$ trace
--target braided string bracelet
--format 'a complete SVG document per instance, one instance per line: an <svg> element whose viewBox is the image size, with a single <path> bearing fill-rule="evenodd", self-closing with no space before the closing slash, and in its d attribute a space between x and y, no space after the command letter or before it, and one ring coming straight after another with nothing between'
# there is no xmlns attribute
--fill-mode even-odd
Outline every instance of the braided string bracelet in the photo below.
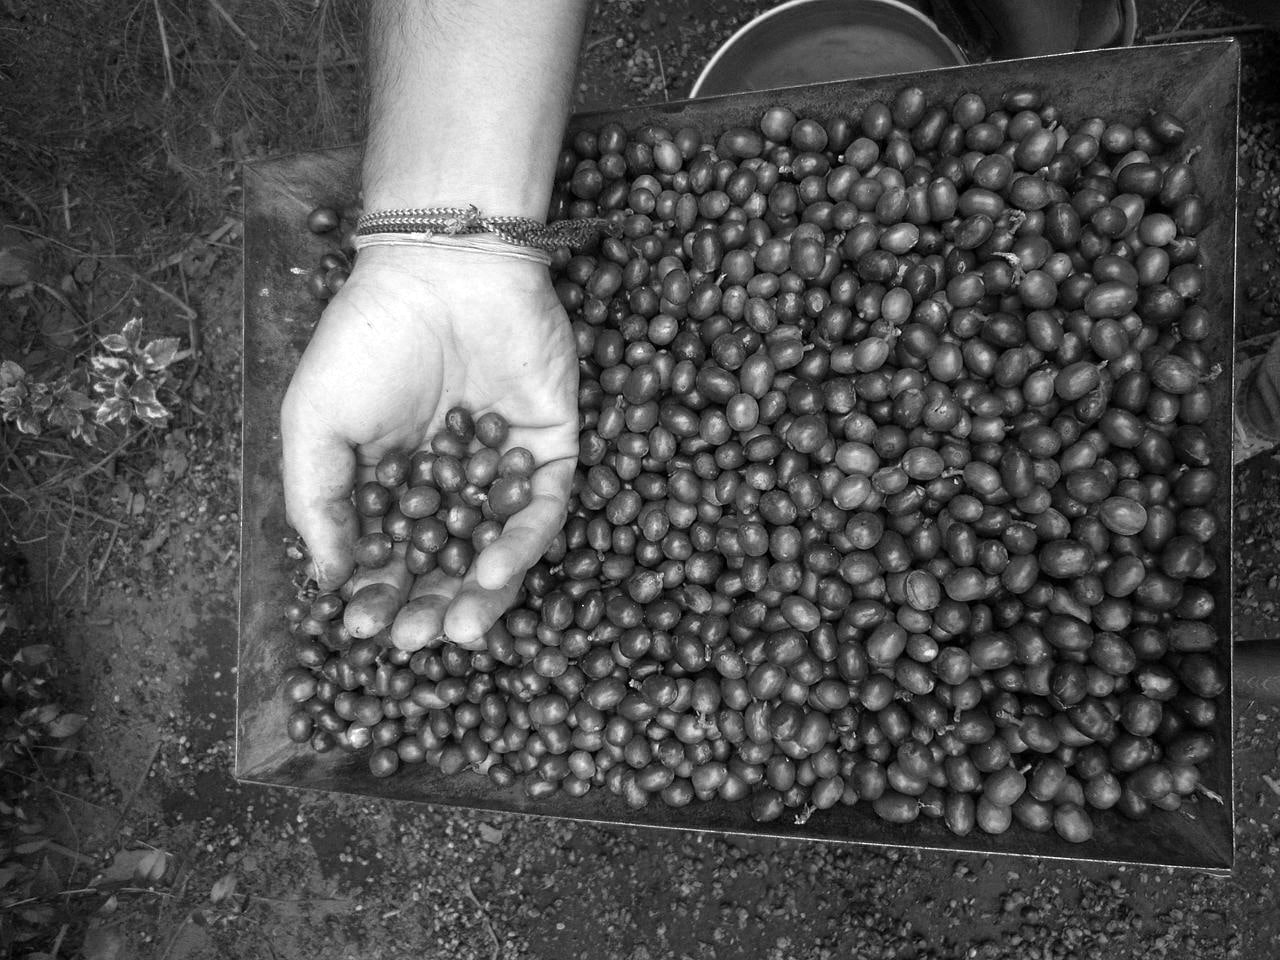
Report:
<svg viewBox="0 0 1280 960"><path fill-rule="evenodd" d="M553 252L562 247L577 248L588 242L608 225L606 220L595 218L558 221L549 225L530 218L503 216L485 217L473 204L466 207L452 207L417 209L395 209L364 214L358 219L355 240L356 250L375 245L419 246L447 246L549 264Z"/></svg>

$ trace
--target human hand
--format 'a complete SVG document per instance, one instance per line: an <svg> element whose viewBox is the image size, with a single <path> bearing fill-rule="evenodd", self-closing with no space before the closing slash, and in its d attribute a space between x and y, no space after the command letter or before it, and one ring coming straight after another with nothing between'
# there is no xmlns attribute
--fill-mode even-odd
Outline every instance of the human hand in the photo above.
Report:
<svg viewBox="0 0 1280 960"><path fill-rule="evenodd" d="M526 571L540 558L563 525L578 451L577 360L570 327L544 266L469 251L433 248L371 247L362 252L349 280L327 307L290 383L282 408L283 468L287 518L307 543L321 589L336 590L353 574L352 545L364 530L350 498L356 483L371 478L374 464L389 450L419 450L441 428L446 410L461 404L477 415L497 411L511 424L508 445L528 448L536 460L531 504L506 521L502 535L478 556L464 579L436 571L414 580L401 562L358 574L357 589L371 582L388 582L402 600L428 596L432 615L415 617L412 629L393 629L394 643L409 650L424 646L442 633L465 648L482 646L484 634L512 603Z"/></svg>

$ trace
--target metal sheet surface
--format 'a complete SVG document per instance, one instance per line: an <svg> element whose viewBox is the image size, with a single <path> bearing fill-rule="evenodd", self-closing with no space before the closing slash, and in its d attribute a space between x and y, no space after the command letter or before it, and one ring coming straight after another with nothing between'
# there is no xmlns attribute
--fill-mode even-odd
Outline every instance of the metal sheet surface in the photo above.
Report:
<svg viewBox="0 0 1280 960"><path fill-rule="evenodd" d="M743 804L696 803L677 812L655 802L637 811L600 789L577 801L563 796L532 802L517 789L499 790L479 775L445 776L420 766L383 781L369 775L363 756L314 753L283 735L287 712L276 689L291 656L281 612L290 591L290 570L282 549L290 534L284 517L279 465L279 406L286 386L321 308L305 290L305 276L327 245L305 229L306 214L318 204L343 204L356 195L359 151L349 148L251 163L245 173L244 417L241 602L235 774L244 781L605 823L1077 860L1102 860L1228 870L1233 861L1231 714L1225 694L1214 731L1221 749L1205 769L1205 785L1226 799L1225 806L1202 800L1174 813L1157 811L1138 823L1110 814L1095 814L1096 835L1088 844L1070 845L1053 834L1035 834L1016 828L1000 836L953 837L938 820L893 826L877 819L864 804L818 812L804 823L755 824ZM1222 41L1061 55L642 107L574 117L570 128L588 128L613 119L630 128L651 122L673 127L692 122L710 134L730 125L754 123L766 106L782 103L803 115L855 114L873 100L886 98L908 82L945 101L968 89L994 102L1009 85L1041 86L1070 123L1095 114L1137 123L1154 107L1172 110L1187 121L1202 192L1210 205L1211 224L1202 236L1207 268L1204 297L1217 322L1205 347L1224 372L1213 384L1215 459L1226 477L1218 511L1223 528L1210 547L1219 569L1210 586L1219 603L1214 616L1220 637L1231 637L1231 374L1234 343L1236 126L1240 56L1235 42ZM1214 653L1228 671L1232 665L1229 642Z"/></svg>

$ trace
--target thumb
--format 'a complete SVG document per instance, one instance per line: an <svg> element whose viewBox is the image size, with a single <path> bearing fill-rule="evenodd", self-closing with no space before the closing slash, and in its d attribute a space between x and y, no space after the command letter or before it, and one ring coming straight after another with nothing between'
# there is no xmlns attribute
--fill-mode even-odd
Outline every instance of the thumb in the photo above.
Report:
<svg viewBox="0 0 1280 960"><path fill-rule="evenodd" d="M354 569L353 550L358 534L358 516L350 499L355 483L356 457L351 445L327 427L311 405L291 391L286 396L281 415L283 458L283 481L287 520L303 538L315 566L314 575L322 589L335 590L346 581Z"/></svg>

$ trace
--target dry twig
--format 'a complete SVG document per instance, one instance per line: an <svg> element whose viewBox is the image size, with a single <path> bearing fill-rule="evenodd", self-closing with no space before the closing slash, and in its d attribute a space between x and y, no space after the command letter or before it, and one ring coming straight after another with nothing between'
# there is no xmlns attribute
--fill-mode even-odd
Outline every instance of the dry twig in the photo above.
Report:
<svg viewBox="0 0 1280 960"><path fill-rule="evenodd" d="M196 315L194 309L174 294L152 281L142 274L128 266L116 261L125 255L107 255L83 250L32 229L13 224L13 228L23 233L54 244L81 257L94 260L105 268L134 280L147 286L179 308L185 320Z"/></svg>
<svg viewBox="0 0 1280 960"><path fill-rule="evenodd" d="M160 7L160 0L152 0L157 19L162 47L165 78L165 88L164 99L166 100L172 95L176 88L176 84L172 64L172 56L168 39L166 26L164 17Z"/></svg>
<svg viewBox="0 0 1280 960"><path fill-rule="evenodd" d="M111 555L119 533L119 526L112 533L105 551L96 568L93 579L96 582L100 580Z"/></svg>
<svg viewBox="0 0 1280 960"><path fill-rule="evenodd" d="M162 745L157 741L132 791L126 798L121 808L115 825L111 832L113 836L118 834L123 826L126 817L133 803L145 785L146 780L159 755Z"/></svg>
<svg viewBox="0 0 1280 960"><path fill-rule="evenodd" d="M54 595L53 600L58 602L85 570L83 566L78 566L73 569L71 574L68 578L58 589Z"/></svg>
<svg viewBox="0 0 1280 960"><path fill-rule="evenodd" d="M62 798L74 801L101 811L107 812L108 808L80 797L61 791L41 781L11 769L7 771L7 775L16 777L30 783Z"/></svg>
<svg viewBox="0 0 1280 960"><path fill-rule="evenodd" d="M50 960L56 960L62 944L69 929L69 924L63 923L51 947L49 955Z"/></svg>
<svg viewBox="0 0 1280 960"><path fill-rule="evenodd" d="M33 896L9 903L0 903L0 912L11 911L26 905L56 898L101 894L106 892L102 887L90 886L47 894L43 896ZM130 894L145 894L165 899L174 897L171 892L139 887L120 887L111 892Z"/></svg>
<svg viewBox="0 0 1280 960"><path fill-rule="evenodd" d="M1280 331L1271 331L1237 342L1236 345L1237 350L1258 347L1267 346L1280 335Z"/></svg>
<svg viewBox="0 0 1280 960"><path fill-rule="evenodd" d="M1192 13L1199 7L1201 0L1190 0L1190 1L1171 29L1171 31L1176 31L1180 29Z"/></svg>
<svg viewBox="0 0 1280 960"><path fill-rule="evenodd" d="M194 918L195 910L189 910L178 924L163 953L160 960L167 960L182 933L186 927ZM184 896L192 874L188 869L183 875L181 882L176 889L172 900L162 901L159 919L163 919L165 912L170 905L181 901Z"/></svg>
<svg viewBox="0 0 1280 960"><path fill-rule="evenodd" d="M168 960L180 936L191 921L193 916L192 912L188 912L177 925L162 954L160 960Z"/></svg>
<svg viewBox="0 0 1280 960"><path fill-rule="evenodd" d="M258 53L259 45L244 31L218 0L209 0L210 5L224 21L236 36L246 43L253 52Z"/></svg>
<svg viewBox="0 0 1280 960"><path fill-rule="evenodd" d="M322 897L278 898L248 893L247 897L250 901L278 904L343 904L351 902L350 898Z"/></svg>
<svg viewBox="0 0 1280 960"><path fill-rule="evenodd" d="M67 847L55 841L50 840L43 848L87 866L95 866L98 862L93 858L81 852Z"/></svg>
<svg viewBox="0 0 1280 960"><path fill-rule="evenodd" d="M120 443L104 457L84 471L69 479L67 478L68 470L63 471L31 490L32 494L38 494L48 490L60 490L64 481L72 483L82 481L101 470L128 447L138 437L136 432L128 432ZM115 523L87 510L84 511L106 522ZM76 507L72 509L82 509Z"/></svg>
<svg viewBox="0 0 1280 960"><path fill-rule="evenodd" d="M63 536L60 545L58 557L53 568L54 573L62 569L74 516L74 502L68 514ZM55 594L54 599L59 600L66 591L85 569L84 564L75 564L71 575Z"/></svg>
<svg viewBox="0 0 1280 960"><path fill-rule="evenodd" d="M44 215L42 210L29 194L0 171L0 183L2 183L15 193L21 200L27 204L36 215L38 221L44 221Z"/></svg>
<svg viewBox="0 0 1280 960"><path fill-rule="evenodd" d="M123 529L125 525L115 520L105 516L91 509L74 504L70 504L71 511L86 517L97 522L107 525L117 530Z"/></svg>
<svg viewBox="0 0 1280 960"><path fill-rule="evenodd" d="M1178 30L1148 36L1144 39L1148 43L1160 43L1213 38L1263 32L1269 29L1265 24L1246 24L1232 27L1218 27Z"/></svg>
<svg viewBox="0 0 1280 960"><path fill-rule="evenodd" d="M493 955L494 960L501 954L501 944L486 909L476 896L468 880L464 885L464 889L468 897L475 905L480 913L482 921L493 943Z"/></svg>
<svg viewBox="0 0 1280 960"><path fill-rule="evenodd" d="M39 782L48 789L54 796L55 802L61 814L63 824L69 829L76 845L74 852L60 844L55 845L73 861L66 882L70 883L75 879L77 870L80 864L84 862L92 863L92 859L84 856L80 850L81 844L79 832L69 811L63 802L59 791L49 785L49 779L35 754L28 750L26 754L39 778ZM54 846L51 841L45 846Z"/></svg>
<svg viewBox="0 0 1280 960"><path fill-rule="evenodd" d="M55 300L66 309L70 312L83 324L87 323L86 319L83 313L71 303L61 291L42 282L36 281L33 285L36 289L40 289Z"/></svg>

